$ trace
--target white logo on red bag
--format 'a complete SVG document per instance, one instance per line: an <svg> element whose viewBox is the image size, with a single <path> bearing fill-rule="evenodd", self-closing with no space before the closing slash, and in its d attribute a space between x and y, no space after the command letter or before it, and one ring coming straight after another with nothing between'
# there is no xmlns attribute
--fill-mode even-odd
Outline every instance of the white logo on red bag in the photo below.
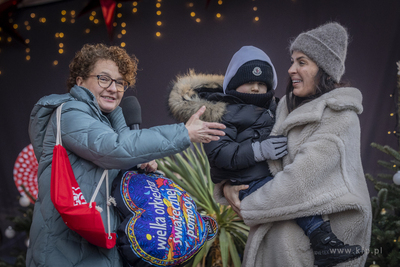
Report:
<svg viewBox="0 0 400 267"><path fill-rule="evenodd" d="M74 188L76 187L72 187L73 199L73 205L75 206L84 204L88 204L87 203L80 189L80 187Z"/></svg>

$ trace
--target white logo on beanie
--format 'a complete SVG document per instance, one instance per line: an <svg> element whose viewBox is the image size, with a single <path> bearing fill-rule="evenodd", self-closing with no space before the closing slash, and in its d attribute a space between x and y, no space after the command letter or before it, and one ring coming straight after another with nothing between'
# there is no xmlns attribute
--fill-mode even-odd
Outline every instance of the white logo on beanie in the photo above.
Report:
<svg viewBox="0 0 400 267"><path fill-rule="evenodd" d="M261 68L259 67L255 67L252 72L255 76L260 76L262 73Z"/></svg>

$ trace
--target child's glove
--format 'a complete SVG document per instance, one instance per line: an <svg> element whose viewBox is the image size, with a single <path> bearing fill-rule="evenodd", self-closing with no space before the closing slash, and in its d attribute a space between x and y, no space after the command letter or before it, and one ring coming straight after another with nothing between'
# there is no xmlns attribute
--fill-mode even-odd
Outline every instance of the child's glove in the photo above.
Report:
<svg viewBox="0 0 400 267"><path fill-rule="evenodd" d="M268 159L275 160L287 155L287 137L283 136L270 136L265 140L261 142L256 142L252 143L252 146L254 154L255 161L258 162L264 161Z"/></svg>

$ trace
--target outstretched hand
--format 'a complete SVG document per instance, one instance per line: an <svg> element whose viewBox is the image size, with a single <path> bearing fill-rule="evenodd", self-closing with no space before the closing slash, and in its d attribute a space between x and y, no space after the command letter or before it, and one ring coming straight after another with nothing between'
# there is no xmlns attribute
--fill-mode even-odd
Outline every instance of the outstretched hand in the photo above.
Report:
<svg viewBox="0 0 400 267"><path fill-rule="evenodd" d="M191 142L198 143L208 143L212 141L216 141L219 140L219 136L224 136L225 134L224 132L216 129L225 129L226 127L224 124L212 122L205 122L199 119L206 109L204 105L194 114L190 118L185 125L188 131Z"/></svg>

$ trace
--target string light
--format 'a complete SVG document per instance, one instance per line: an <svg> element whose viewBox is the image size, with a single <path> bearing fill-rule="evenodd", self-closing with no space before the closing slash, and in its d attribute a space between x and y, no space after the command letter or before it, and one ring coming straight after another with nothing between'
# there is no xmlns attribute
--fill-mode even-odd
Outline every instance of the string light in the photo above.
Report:
<svg viewBox="0 0 400 267"><path fill-rule="evenodd" d="M137 6L138 4L139 3L135 1L131 4L134 6Z"/></svg>
<svg viewBox="0 0 400 267"><path fill-rule="evenodd" d="M253 10L256 11L257 11L257 7L253 7Z"/></svg>
<svg viewBox="0 0 400 267"><path fill-rule="evenodd" d="M219 13L217 13L216 16L217 18L221 18L221 14Z"/></svg>
<svg viewBox="0 0 400 267"><path fill-rule="evenodd" d="M126 30L124 28L121 32L122 35L125 35L126 34Z"/></svg>
<svg viewBox="0 0 400 267"><path fill-rule="evenodd" d="M28 44L30 43L30 40L29 39L25 39L25 43Z"/></svg>
<svg viewBox="0 0 400 267"><path fill-rule="evenodd" d="M122 38L122 36L123 35L119 34L118 33L117 38L121 39L119 38Z"/></svg>
<svg viewBox="0 0 400 267"><path fill-rule="evenodd" d="M117 22L114 22L113 25L113 27L116 27L117 26Z"/></svg>
<svg viewBox="0 0 400 267"><path fill-rule="evenodd" d="M191 17L195 17L196 13L195 12L191 12L190 15Z"/></svg>
<svg viewBox="0 0 400 267"><path fill-rule="evenodd" d="M119 18L123 17L122 16L122 13L118 13L117 16Z"/></svg>
<svg viewBox="0 0 400 267"><path fill-rule="evenodd" d="M220 0L218 2L219 5L222 5L224 3L222 2L224 1Z"/></svg>
<svg viewBox="0 0 400 267"><path fill-rule="evenodd" d="M7 39L8 42L11 42L12 40L11 36L10 38L9 36Z"/></svg>
<svg viewBox="0 0 400 267"><path fill-rule="evenodd" d="M64 17L63 17L61 18L61 22L64 22L62 23L66 22L66 18Z"/></svg>
<svg viewBox="0 0 400 267"><path fill-rule="evenodd" d="M58 65L58 61L56 60L55 60L53 61L53 65L56 65L54 66Z"/></svg>
<svg viewBox="0 0 400 267"><path fill-rule="evenodd" d="M126 43L125 42L121 42L120 46L123 47L127 46L126 45Z"/></svg>
<svg viewBox="0 0 400 267"><path fill-rule="evenodd" d="M95 10L94 12L93 10L91 13L92 16L95 16L96 14Z"/></svg>
<svg viewBox="0 0 400 267"><path fill-rule="evenodd" d="M60 32L59 35L60 38L63 38L64 37L64 33Z"/></svg>
<svg viewBox="0 0 400 267"><path fill-rule="evenodd" d="M31 59L30 55L27 55L26 58L27 62L28 61Z"/></svg>
<svg viewBox="0 0 400 267"><path fill-rule="evenodd" d="M87 28L85 31L85 33L88 33L86 34L90 33L90 29Z"/></svg>
<svg viewBox="0 0 400 267"><path fill-rule="evenodd" d="M65 16L67 12L65 11L67 10L62 10L61 13L61 15Z"/></svg>
<svg viewBox="0 0 400 267"><path fill-rule="evenodd" d="M135 13L137 12L137 8L133 8L132 12Z"/></svg>
<svg viewBox="0 0 400 267"><path fill-rule="evenodd" d="M121 23L121 27L124 27L122 28L126 27L126 23L124 22L123 22Z"/></svg>
<svg viewBox="0 0 400 267"><path fill-rule="evenodd" d="M259 17L257 15L254 19L255 21L259 21Z"/></svg>
<svg viewBox="0 0 400 267"><path fill-rule="evenodd" d="M156 36L159 37L161 36L161 33L160 32L156 32Z"/></svg>
<svg viewBox="0 0 400 267"><path fill-rule="evenodd" d="M31 13L30 16L31 18L35 18L36 14L35 16L35 13Z"/></svg>
<svg viewBox="0 0 400 267"><path fill-rule="evenodd" d="M196 18L196 22L199 22L197 23L201 22L201 19L200 18Z"/></svg>
<svg viewBox="0 0 400 267"><path fill-rule="evenodd" d="M27 53L31 52L30 51L30 48L26 48L25 51Z"/></svg>
<svg viewBox="0 0 400 267"><path fill-rule="evenodd" d="M193 3L189 3L188 5L190 8L194 6L194 4Z"/></svg>
<svg viewBox="0 0 400 267"><path fill-rule="evenodd" d="M161 11L157 11L156 13L157 15L161 15Z"/></svg>
<svg viewBox="0 0 400 267"><path fill-rule="evenodd" d="M117 7L120 8L122 7L122 3L118 3Z"/></svg>
<svg viewBox="0 0 400 267"><path fill-rule="evenodd" d="M157 21L157 26L161 26L162 24L162 22L161 21Z"/></svg>
<svg viewBox="0 0 400 267"><path fill-rule="evenodd" d="M62 49L60 49L58 50L59 54L63 54L64 52L64 50Z"/></svg>
<svg viewBox="0 0 400 267"><path fill-rule="evenodd" d="M16 25L15 23L13 26L14 29L17 29L18 27L17 23Z"/></svg>
<svg viewBox="0 0 400 267"><path fill-rule="evenodd" d="M71 16L75 16L75 13L77 13L73 10L70 12Z"/></svg>
<svg viewBox="0 0 400 267"><path fill-rule="evenodd" d="M45 23L46 22L46 18L43 17L38 20L42 23Z"/></svg>
<svg viewBox="0 0 400 267"><path fill-rule="evenodd" d="M63 43L59 43L59 47L62 48L64 47L64 44Z"/></svg>
<svg viewBox="0 0 400 267"><path fill-rule="evenodd" d="M97 20L96 18L94 21L95 24L98 24L99 22L98 18Z"/></svg>

